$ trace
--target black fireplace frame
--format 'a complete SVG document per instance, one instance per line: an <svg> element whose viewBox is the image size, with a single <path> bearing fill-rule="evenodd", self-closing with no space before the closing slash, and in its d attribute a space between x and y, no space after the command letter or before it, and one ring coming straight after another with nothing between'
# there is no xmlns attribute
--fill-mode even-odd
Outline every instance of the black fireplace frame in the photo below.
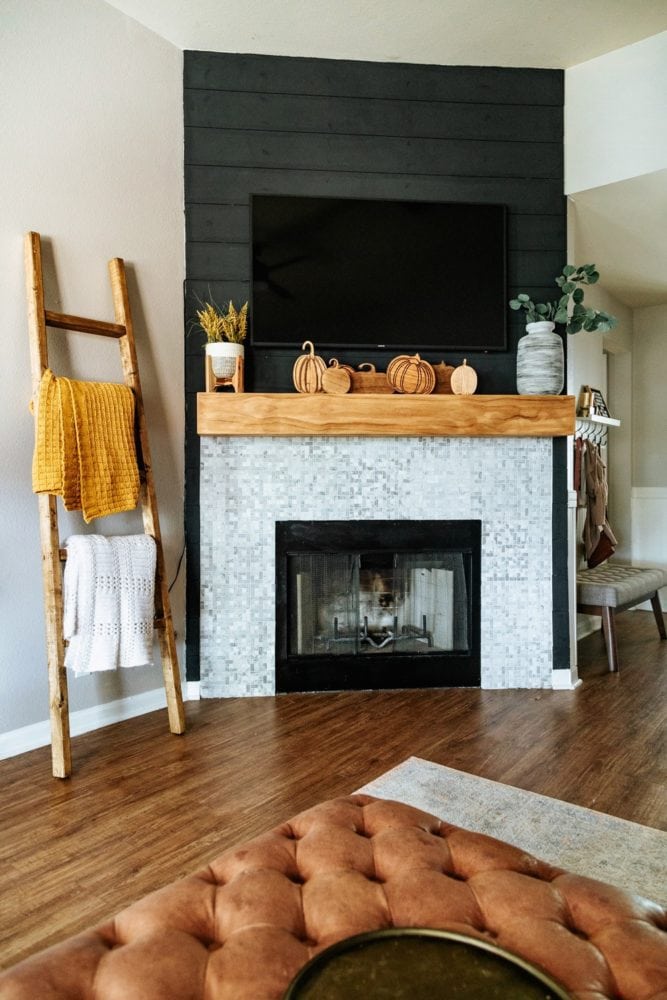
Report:
<svg viewBox="0 0 667 1000"><path fill-rule="evenodd" d="M481 520L365 520L361 521L277 521L275 525L276 559L276 689L277 693L327 691L459 687L479 687L481 680L480 624L481 618ZM468 556L464 561L468 599L468 648L464 651L450 651L427 655L393 651L386 656L332 655L290 655L288 651L288 615L289 599L288 556L306 553L337 553L351 549L365 553L421 551L426 548L451 553L461 552ZM391 540L378 545L378 537Z"/></svg>

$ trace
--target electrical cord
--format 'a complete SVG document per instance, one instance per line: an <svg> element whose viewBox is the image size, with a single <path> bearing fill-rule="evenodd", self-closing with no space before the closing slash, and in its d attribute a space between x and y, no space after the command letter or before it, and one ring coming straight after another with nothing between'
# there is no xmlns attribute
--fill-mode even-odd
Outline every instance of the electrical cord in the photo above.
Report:
<svg viewBox="0 0 667 1000"><path fill-rule="evenodd" d="M172 581L168 588L168 592L170 593L178 578L185 553L186 549L186 541L184 540L182 549L179 557L178 562L174 576Z"/></svg>

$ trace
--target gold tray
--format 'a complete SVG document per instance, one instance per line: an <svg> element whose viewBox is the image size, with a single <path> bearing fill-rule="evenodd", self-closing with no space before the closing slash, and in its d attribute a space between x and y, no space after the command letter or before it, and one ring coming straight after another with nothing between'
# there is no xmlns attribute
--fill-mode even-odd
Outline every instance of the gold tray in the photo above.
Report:
<svg viewBox="0 0 667 1000"><path fill-rule="evenodd" d="M312 959L300 970L285 993L284 1000L451 1000L572 1000L571 996L549 976L520 957L482 939L444 930L412 928L398 928L374 931L350 937L327 948Z"/></svg>

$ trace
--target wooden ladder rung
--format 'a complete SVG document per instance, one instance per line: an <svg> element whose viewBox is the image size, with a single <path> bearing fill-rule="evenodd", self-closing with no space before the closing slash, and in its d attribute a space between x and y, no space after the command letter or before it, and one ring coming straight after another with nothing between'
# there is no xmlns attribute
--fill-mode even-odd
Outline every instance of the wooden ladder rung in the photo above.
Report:
<svg viewBox="0 0 667 1000"><path fill-rule="evenodd" d="M127 331L124 325L45 310L44 311L46 326L71 331L95 334L118 339L126 335Z"/></svg>

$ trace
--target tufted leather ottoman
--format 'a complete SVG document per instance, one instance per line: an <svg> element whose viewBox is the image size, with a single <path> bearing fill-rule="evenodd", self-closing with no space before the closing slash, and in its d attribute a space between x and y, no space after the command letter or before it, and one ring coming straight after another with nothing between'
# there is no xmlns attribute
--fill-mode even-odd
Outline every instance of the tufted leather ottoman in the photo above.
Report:
<svg viewBox="0 0 667 1000"><path fill-rule="evenodd" d="M105 924L24 961L0 977L0 997L5 1000L54 1000L58 998L113 1000L279 1000L295 973L312 955L339 939L367 930L395 926L421 926L452 929L490 939L545 969L581 1000L667 1000L667 912L663 907L599 882L562 871L500 841L456 827L406 805L360 794L321 803L256 839L224 853L206 869L142 899Z"/></svg>

